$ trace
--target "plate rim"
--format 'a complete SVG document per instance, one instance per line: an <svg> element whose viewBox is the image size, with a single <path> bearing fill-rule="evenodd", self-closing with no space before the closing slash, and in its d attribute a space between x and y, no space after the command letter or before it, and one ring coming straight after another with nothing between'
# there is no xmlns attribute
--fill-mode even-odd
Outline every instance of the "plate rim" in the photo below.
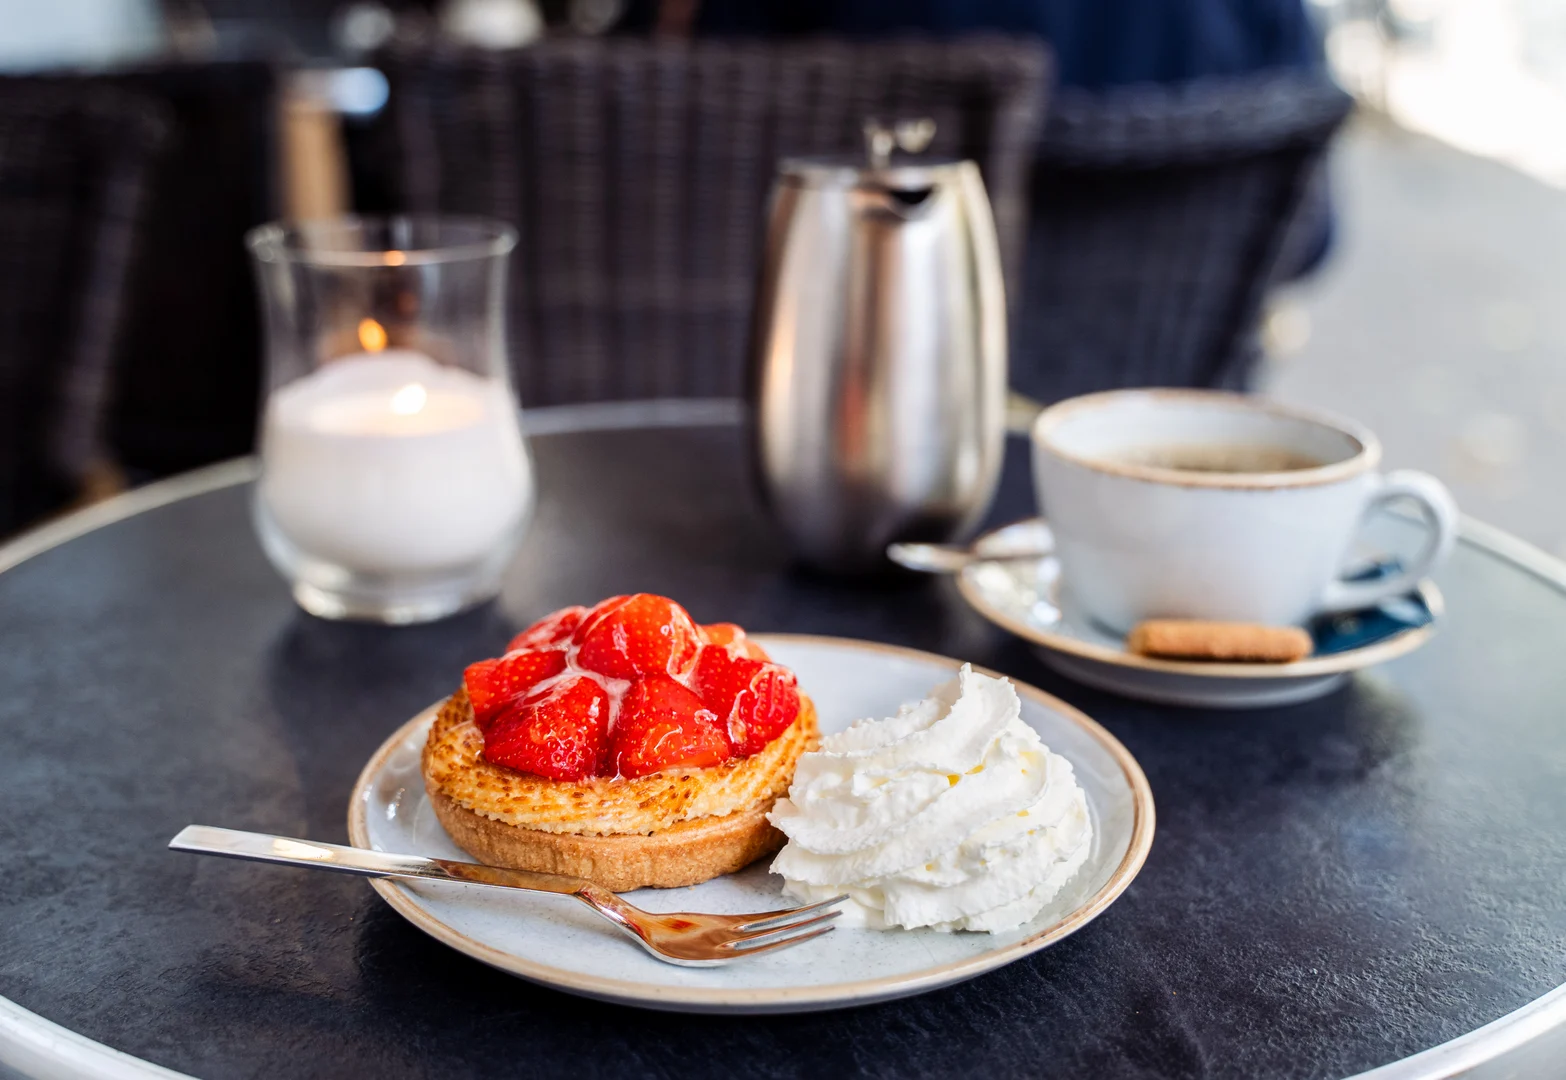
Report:
<svg viewBox="0 0 1566 1080"><path fill-rule="evenodd" d="M1184 709L1216 709L1231 710L1286 707L1314 700L1335 690L1354 673L1349 672L1303 675L1293 679L1254 680L1200 680L1155 673L1134 673L1129 669L1110 667L1066 653L1050 651L1034 645L1043 663L1062 676L1085 686L1135 700ZM1128 682L1141 674L1149 674L1160 680L1155 685Z"/></svg>
<svg viewBox="0 0 1566 1080"><path fill-rule="evenodd" d="M1411 627L1373 644L1323 657L1315 657L1284 664L1255 664L1173 660L1139 656L1052 632L1016 619L992 604L972 581L967 566L954 575L959 593L971 608L995 625L1038 646L1116 667L1203 678L1258 680L1313 677L1359 670L1412 652L1434 636L1445 614L1444 596L1428 576L1418 582L1414 588L1432 614L1431 622L1423 626ZM987 530L972 542L976 546L1004 529L1036 521L1048 525L1047 519L1036 515Z"/></svg>
<svg viewBox="0 0 1566 1080"><path fill-rule="evenodd" d="M1116 737L1081 710L1029 684L975 664L974 671L1010 680L1017 690L1082 729L1112 757L1126 781L1132 796L1132 827L1126 851L1107 881L1085 902L1059 920L1018 941L971 957L906 974L822 986L735 989L710 987L652 987L636 981L598 976L528 960L474 939L427 913L408 892L389 879L372 878L369 885L400 915L438 941L483 962L542 985L580 995L644 1007L698 1011L800 1011L868 1003L916 994L975 977L1010 963L1065 938L1100 916L1126 889L1144 866L1152 844L1157 817L1151 788L1139 763ZM399 726L370 756L350 792L347 821L350 844L369 849L365 796L388 756L405 743L416 725L427 722L445 699L441 699ZM920 649L825 635L758 632L757 640L853 648L958 668L965 662Z"/></svg>

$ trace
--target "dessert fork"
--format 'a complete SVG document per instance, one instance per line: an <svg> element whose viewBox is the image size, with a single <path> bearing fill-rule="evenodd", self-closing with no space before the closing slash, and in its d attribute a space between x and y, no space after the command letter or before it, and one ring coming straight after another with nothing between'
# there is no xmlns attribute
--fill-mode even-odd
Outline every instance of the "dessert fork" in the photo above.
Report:
<svg viewBox="0 0 1566 1080"><path fill-rule="evenodd" d="M660 960L683 966L714 966L795 946L828 933L845 895L795 908L749 914L656 913L644 911L610 891L581 878L496 867L481 864L397 854L271 835L191 824L168 843L173 850L320 869L364 876L460 882L575 897L619 928Z"/></svg>

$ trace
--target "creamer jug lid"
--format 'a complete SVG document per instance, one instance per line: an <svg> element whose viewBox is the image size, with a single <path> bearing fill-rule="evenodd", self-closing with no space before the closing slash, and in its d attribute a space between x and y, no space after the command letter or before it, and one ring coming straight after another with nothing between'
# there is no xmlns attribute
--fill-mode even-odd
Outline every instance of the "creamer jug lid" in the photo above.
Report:
<svg viewBox="0 0 1566 1080"><path fill-rule="evenodd" d="M853 154L784 158L778 168L780 180L804 187L818 189L847 189L867 187L901 190L930 188L953 181L965 168L974 168L972 162L959 159L935 159L898 155L883 164L871 165Z"/></svg>
<svg viewBox="0 0 1566 1080"><path fill-rule="evenodd" d="M921 156L936 134L936 123L931 118L912 118L886 122L872 116L864 121L862 127L865 144L864 156L841 155L785 158L779 168L780 179L809 188L829 189L876 188L894 192L928 191L955 178L964 168L974 168L971 162L953 159L932 159Z"/></svg>

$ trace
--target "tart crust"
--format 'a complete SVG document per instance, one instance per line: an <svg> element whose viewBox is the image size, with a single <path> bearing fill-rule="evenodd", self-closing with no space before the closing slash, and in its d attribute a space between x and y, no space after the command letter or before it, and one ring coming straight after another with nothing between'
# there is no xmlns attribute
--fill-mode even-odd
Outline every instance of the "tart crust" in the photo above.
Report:
<svg viewBox="0 0 1566 1080"><path fill-rule="evenodd" d="M433 724L422 755L422 772L435 814L456 843L472 856L491 865L583 877L618 892L643 886L680 887L734 871L781 848L785 838L764 817L776 798L787 792L799 756L819 743L814 704L802 693L799 718L758 754L716 767L671 770L635 779L597 777L575 782L550 780L490 763L482 757L483 741L464 690L459 690L443 706Z"/></svg>
<svg viewBox="0 0 1566 1080"><path fill-rule="evenodd" d="M765 819L768 806L741 811L722 817L706 817L683 821L651 835L633 834L587 836L534 830L504 824L468 809L446 796L432 791L429 796L437 817L458 846L482 862L491 865L584 878L616 892L645 887L678 887L696 884L739 869L780 849L786 838Z"/></svg>

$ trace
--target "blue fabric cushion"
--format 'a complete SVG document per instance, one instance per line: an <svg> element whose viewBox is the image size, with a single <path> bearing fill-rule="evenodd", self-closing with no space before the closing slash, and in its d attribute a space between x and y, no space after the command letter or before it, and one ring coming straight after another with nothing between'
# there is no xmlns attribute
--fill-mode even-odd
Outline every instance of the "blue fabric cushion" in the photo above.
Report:
<svg viewBox="0 0 1566 1080"><path fill-rule="evenodd" d="M1314 67L1320 64L1319 38L1300 0L838 0L703 0L698 12L699 33L756 35L821 34L882 37L904 33L920 33L943 37L986 31L1036 35L1047 39L1056 52L1061 85L1093 89L1144 82L1175 82L1210 75L1232 75L1272 68Z"/></svg>

